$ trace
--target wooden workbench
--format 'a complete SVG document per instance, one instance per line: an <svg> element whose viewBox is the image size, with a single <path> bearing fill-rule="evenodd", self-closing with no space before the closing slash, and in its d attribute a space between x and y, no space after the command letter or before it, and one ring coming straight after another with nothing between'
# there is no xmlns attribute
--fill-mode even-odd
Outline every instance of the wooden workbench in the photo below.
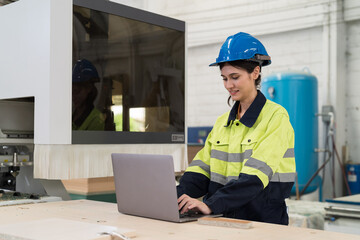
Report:
<svg viewBox="0 0 360 240"><path fill-rule="evenodd" d="M0 225L16 223L17 224L27 221L34 221L51 218L63 219L88 223L114 226L124 229L134 229L137 240L150 239L162 240L175 239L187 240L185 239L210 240L222 239L281 240L312 240L316 239L323 240L349 240L360 239L360 235L355 235L345 234L309 229L254 222L252 228L248 229L240 229L201 225L196 222L184 223L174 223L120 214L117 210L117 204L85 200L78 200L74 201L67 201L32 204L4 207L0 207Z"/></svg>

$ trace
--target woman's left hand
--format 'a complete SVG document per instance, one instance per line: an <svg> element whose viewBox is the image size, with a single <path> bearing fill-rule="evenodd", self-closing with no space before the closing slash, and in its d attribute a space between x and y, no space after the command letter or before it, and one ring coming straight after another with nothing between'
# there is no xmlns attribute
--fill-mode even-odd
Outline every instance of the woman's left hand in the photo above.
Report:
<svg viewBox="0 0 360 240"><path fill-rule="evenodd" d="M207 215L207 214L211 214L212 211L211 210L206 204L194 198L192 198L185 194L184 194L178 198L178 202L180 213L182 214L189 211L190 210L197 211Z"/></svg>

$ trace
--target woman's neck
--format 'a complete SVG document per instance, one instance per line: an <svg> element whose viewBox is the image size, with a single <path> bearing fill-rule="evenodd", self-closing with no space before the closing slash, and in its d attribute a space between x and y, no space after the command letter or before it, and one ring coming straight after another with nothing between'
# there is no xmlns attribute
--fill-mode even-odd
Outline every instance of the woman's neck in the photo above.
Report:
<svg viewBox="0 0 360 240"><path fill-rule="evenodd" d="M245 113L248 109L255 99L257 95L257 89L255 92L250 95L247 99L240 101L239 107L238 110L238 116L237 114L238 119L242 119L241 118Z"/></svg>

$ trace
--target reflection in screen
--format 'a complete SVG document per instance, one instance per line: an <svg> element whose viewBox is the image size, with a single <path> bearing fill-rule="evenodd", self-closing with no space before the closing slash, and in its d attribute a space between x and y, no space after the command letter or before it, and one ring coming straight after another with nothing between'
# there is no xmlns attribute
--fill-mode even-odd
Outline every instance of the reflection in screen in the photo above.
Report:
<svg viewBox="0 0 360 240"><path fill-rule="evenodd" d="M74 6L73 31L73 67L80 60L85 59L90 62L96 69L99 77L99 81L93 81L92 85L96 87L97 91L96 98L92 100L92 105L100 114L104 123L103 130L112 131L153 132L184 132L184 32L174 30L89 9L84 7ZM76 124L82 124L79 119ZM73 80L73 89L75 84Z"/></svg>
<svg viewBox="0 0 360 240"><path fill-rule="evenodd" d="M131 109L130 110L130 131L139 132L145 132L146 128L145 123L146 123L145 114L146 109L144 108L133 108ZM114 116L114 122L116 127L115 131L123 131L123 126L122 122L123 116L123 109L122 105L115 105L111 107L111 111L113 112Z"/></svg>

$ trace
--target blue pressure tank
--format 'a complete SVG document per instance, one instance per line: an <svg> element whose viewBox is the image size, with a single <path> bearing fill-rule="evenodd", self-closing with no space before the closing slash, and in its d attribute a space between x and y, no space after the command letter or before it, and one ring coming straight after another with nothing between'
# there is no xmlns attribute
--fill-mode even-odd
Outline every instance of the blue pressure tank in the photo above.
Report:
<svg viewBox="0 0 360 240"><path fill-rule="evenodd" d="M312 74L304 72L281 72L267 76L262 82L261 90L266 98L283 106L288 111L291 123L294 129L295 135L295 151L296 169L298 177L299 191L300 193L302 191L306 184L318 168L318 156L315 150L318 146L318 120L316 115L318 110L317 78ZM315 191L320 184L321 178L317 176L303 193L309 193ZM295 184L292 190L292 194L296 193Z"/></svg>

